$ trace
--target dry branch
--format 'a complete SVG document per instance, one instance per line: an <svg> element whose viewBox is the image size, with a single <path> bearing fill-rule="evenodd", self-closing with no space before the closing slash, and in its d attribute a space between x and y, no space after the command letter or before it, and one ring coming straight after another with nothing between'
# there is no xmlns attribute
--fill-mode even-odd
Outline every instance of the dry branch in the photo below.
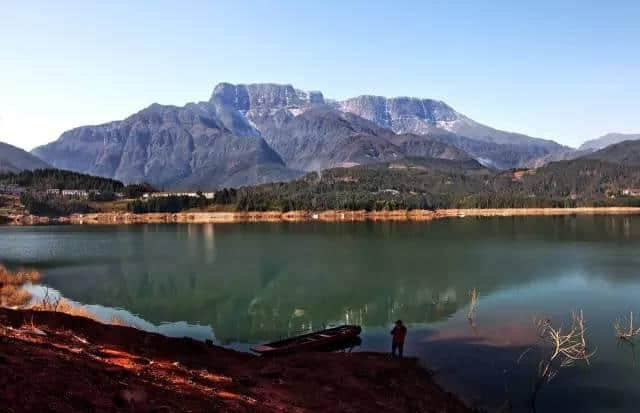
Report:
<svg viewBox="0 0 640 413"><path fill-rule="evenodd" d="M588 365L596 353L596 349L591 351L587 346L586 331L583 310L572 312L572 323L570 328L566 329L562 326L554 327L550 319L544 318L533 319L536 327L538 334L542 341L551 348L550 352L541 358L538 364L536 376L532 392L531 401L532 406L535 412L535 403L538 394L544 385L550 382L558 373L561 368L574 366L578 361L583 361ZM532 349L528 349L523 352L518 360L519 361Z"/></svg>
<svg viewBox="0 0 640 413"><path fill-rule="evenodd" d="M473 289L469 291L470 302L468 316L468 320L474 320L475 318L478 302L478 293L476 288Z"/></svg>
<svg viewBox="0 0 640 413"><path fill-rule="evenodd" d="M640 328L634 328L633 319L633 312L630 312L629 320L621 320L619 319L614 322L614 327L615 333L618 339L624 340L632 342L636 335L640 334Z"/></svg>

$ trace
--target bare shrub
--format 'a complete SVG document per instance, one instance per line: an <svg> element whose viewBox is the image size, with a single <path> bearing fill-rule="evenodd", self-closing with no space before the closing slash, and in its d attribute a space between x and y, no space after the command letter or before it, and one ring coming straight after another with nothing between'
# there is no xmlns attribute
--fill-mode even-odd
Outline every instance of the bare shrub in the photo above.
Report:
<svg viewBox="0 0 640 413"><path fill-rule="evenodd" d="M635 336L640 335L640 328L634 328L633 313L634 312L630 312L629 320L621 320L619 319L614 322L614 327L615 333L618 339L633 342Z"/></svg>
<svg viewBox="0 0 640 413"><path fill-rule="evenodd" d="M100 321L98 317L83 306L73 303L65 299L61 299L59 306L57 311L63 313L75 316L87 318L97 321Z"/></svg>
<svg viewBox="0 0 640 413"><path fill-rule="evenodd" d="M584 362L589 366L591 358L595 356L596 350L590 351L587 344L586 333L583 310L572 312L572 323L570 329L564 329L562 325L558 327L554 327L551 320L543 318L533 319L538 335L549 352L541 355L537 368L536 377L532 390L531 401L532 408L535 412L535 403L538 395L543 386L551 381L558 373L560 369L573 366L578 362ZM533 348L528 348L520 355L519 361Z"/></svg>
<svg viewBox="0 0 640 413"><path fill-rule="evenodd" d="M40 311L48 311L58 313L63 313L75 316L83 317L99 321L97 317L83 306L75 304L68 300L56 295L51 294L49 289L45 288L44 294L39 303L33 306L33 309Z"/></svg>
<svg viewBox="0 0 640 413"><path fill-rule="evenodd" d="M475 316L477 311L478 301L478 292L476 288L474 288L468 292L470 300L469 308L467 318L471 327L474 332L476 332Z"/></svg>
<svg viewBox="0 0 640 413"><path fill-rule="evenodd" d="M48 311L57 312L61 301L61 297L50 294L50 290L45 287L44 294L39 303L33 306L34 309L42 311Z"/></svg>
<svg viewBox="0 0 640 413"><path fill-rule="evenodd" d="M476 288L473 288L473 289L469 291L470 302L468 314L468 319L472 321L475 317L478 303L478 292Z"/></svg>
<svg viewBox="0 0 640 413"><path fill-rule="evenodd" d="M74 303L62 297L51 294L48 288L45 288L45 292L39 303L33 306L32 308L39 311L48 311L58 313L62 313L74 316L86 318L99 322L104 323L100 318L85 307L79 304ZM114 315L107 324L123 326L132 326L121 318Z"/></svg>

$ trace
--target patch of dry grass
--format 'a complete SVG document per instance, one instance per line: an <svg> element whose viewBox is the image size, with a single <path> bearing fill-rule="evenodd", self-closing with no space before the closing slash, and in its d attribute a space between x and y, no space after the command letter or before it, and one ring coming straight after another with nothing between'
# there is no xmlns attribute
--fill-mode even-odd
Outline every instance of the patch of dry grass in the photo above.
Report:
<svg viewBox="0 0 640 413"><path fill-rule="evenodd" d="M40 278L40 273L32 270L21 270L16 272L12 272L0 265L0 306L5 306L9 307L22 306L28 304L31 299L31 294L22 287L25 283L38 281Z"/></svg>
<svg viewBox="0 0 640 413"><path fill-rule="evenodd" d="M33 309L39 311L46 311L63 313L75 316L88 318L96 321L100 321L97 317L83 306L77 305L64 298L50 294L49 290L45 288L45 293L38 303L32 306Z"/></svg>
<svg viewBox="0 0 640 413"><path fill-rule="evenodd" d="M5 285L15 285L20 286L28 282L34 282L39 281L41 277L39 272L32 270L21 270L16 272L12 272L8 270L4 267L0 265L0 286Z"/></svg>
<svg viewBox="0 0 640 413"><path fill-rule="evenodd" d="M39 272L32 270L21 270L13 272L8 270L4 267L0 265L0 306L11 307L23 307L28 305L32 299L32 294L23 288L23 285L27 283L34 283L40 280L41 276ZM102 322L98 317L86 308L56 295L51 294L49 290L45 288L44 296L36 303L31 306L31 310L57 312L91 319L95 321ZM127 324L123 319L113 316L110 324L126 326Z"/></svg>
<svg viewBox="0 0 640 413"><path fill-rule="evenodd" d="M40 280L41 276L39 272L32 270L21 270L13 272L0 265L0 307L25 307L30 303L33 297L31 293L23 288L23 285L27 283L34 283ZM101 319L82 305L76 304L55 294L51 294L49 290L45 288L43 297L38 300L38 302L30 306L31 309L38 311L48 311L56 313L64 313L69 315L91 319L105 324L105 321ZM117 316L113 316L106 324L125 326L130 326L126 321Z"/></svg>
<svg viewBox="0 0 640 413"><path fill-rule="evenodd" d="M47 311L57 313L62 313L74 316L87 318L101 323L124 326L129 326L128 323L119 317L113 316L109 322L106 322L100 318L85 307L61 297L50 294L49 290L45 288L45 293L38 303L32 306L32 309L39 311Z"/></svg>
<svg viewBox="0 0 640 413"><path fill-rule="evenodd" d="M31 294L20 286L9 284L5 284L0 287L0 306L12 307L21 306L28 304L31 299Z"/></svg>
<svg viewBox="0 0 640 413"><path fill-rule="evenodd" d="M122 326L135 327L135 326L130 324L120 317L115 315L111 317L109 324L113 325Z"/></svg>

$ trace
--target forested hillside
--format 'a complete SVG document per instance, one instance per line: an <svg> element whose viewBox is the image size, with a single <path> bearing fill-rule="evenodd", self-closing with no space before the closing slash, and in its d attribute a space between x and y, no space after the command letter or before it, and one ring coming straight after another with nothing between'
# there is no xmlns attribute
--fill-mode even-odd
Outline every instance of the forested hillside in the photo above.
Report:
<svg viewBox="0 0 640 413"><path fill-rule="evenodd" d="M588 155L584 158L594 159L627 165L640 165L640 140L628 140L612 145Z"/></svg>
<svg viewBox="0 0 640 413"><path fill-rule="evenodd" d="M627 205L640 205L640 198L622 197L623 189L640 187L640 167L629 166L587 159L557 162L536 170L521 170L502 172L495 172L482 167L474 161L463 162L457 161L412 159L402 161L347 168L338 168L307 175L303 178L289 183L270 184L217 192L216 203L235 204L238 210L310 210L343 209L390 210L399 209L560 207Z"/></svg>
<svg viewBox="0 0 640 413"><path fill-rule="evenodd" d="M14 173L6 173L0 174L0 185L16 185L36 190L57 189L65 189L94 190L104 192L123 192L124 186L121 182L111 179L99 177L58 169L38 169L33 171L25 171Z"/></svg>
<svg viewBox="0 0 640 413"><path fill-rule="evenodd" d="M551 163L543 168L499 171L486 168L474 160L458 160L411 158L395 161L313 172L295 181L225 189L217 191L214 198L181 196L141 199L128 203L128 209L133 212L175 212L192 209L204 210L221 207L225 210L254 211L327 210L336 209L359 210L433 209L448 208L498 208L608 206L640 206L640 197L624 196L624 190L640 188L640 166L630 165L585 158ZM17 185L39 191L53 188L95 190L105 193L123 192L129 198L141 196L143 192L152 192L154 188L137 185L125 187L121 182L67 171L48 169L0 175L0 185ZM45 211L49 214L83 212L89 209L78 205L59 205L64 200L31 193L23 196L22 203L31 211ZM43 199L49 207L42 208Z"/></svg>

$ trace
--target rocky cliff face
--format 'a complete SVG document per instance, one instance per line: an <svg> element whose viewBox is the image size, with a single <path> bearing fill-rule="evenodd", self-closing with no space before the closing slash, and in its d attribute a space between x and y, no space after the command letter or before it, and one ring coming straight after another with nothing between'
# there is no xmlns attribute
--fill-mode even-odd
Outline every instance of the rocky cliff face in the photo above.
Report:
<svg viewBox="0 0 640 413"><path fill-rule="evenodd" d="M460 114L443 102L427 99L362 96L340 102L326 100L321 92L304 92L289 85L267 84L236 85L221 83L215 87L209 101L189 104L179 107L154 104L124 120L96 126L80 127L64 133L57 141L34 150L35 154L56 167L111 177L127 182L146 181L169 188L209 188L244 185L290 179L305 171L392 160L404 157L431 157L462 160L474 157L484 164L497 168L509 168L519 166L532 159L560 151L563 147L553 142L496 130L480 124Z"/></svg>
<svg viewBox="0 0 640 413"><path fill-rule="evenodd" d="M314 104L325 104L324 98L321 92L313 91L308 93L302 90L294 89L292 85L266 84L234 85L227 83L220 83L214 89L210 101L232 107L240 113L245 114L250 111L271 111L284 108L299 108Z"/></svg>
<svg viewBox="0 0 640 413"><path fill-rule="evenodd" d="M336 103L334 104L340 111L352 113L372 121L381 126L389 128L397 133L409 133L428 136L433 135L466 151L487 165L502 169L519 167L531 159L569 149L552 141L529 137L525 135L498 130L476 122L457 112L445 103L437 100L411 98L407 97L389 98L378 96L361 96Z"/></svg>
<svg viewBox="0 0 640 413"><path fill-rule="evenodd" d="M290 179L300 174L286 168L282 160L247 122L242 116L227 109L206 103L175 107L155 104L124 120L97 126L80 127L66 132L55 142L35 149L34 153L44 159L48 159L55 167L110 177L127 182L150 182L161 187L207 189L225 186L234 186Z"/></svg>
<svg viewBox="0 0 640 413"><path fill-rule="evenodd" d="M344 112L349 112L370 120L380 125L391 129L398 133L416 133L421 134L428 131L432 126L444 126L449 122L456 121L459 116L454 110L443 102L427 99L421 99L405 97L393 98L387 98L380 96L360 96L334 104L338 109ZM405 122L410 119L415 121L409 124Z"/></svg>
<svg viewBox="0 0 640 413"><path fill-rule="evenodd" d="M1 142L0 143L0 173L5 172L18 172L24 170L28 170L41 169L51 167L47 163L23 150L14 146Z"/></svg>
<svg viewBox="0 0 640 413"><path fill-rule="evenodd" d="M236 90L229 91L228 86L217 87L213 97L215 101L225 100L217 96L227 96L227 104L236 104L235 95L245 96L245 90L249 97L236 106L256 128L275 151L279 153L290 168L307 171L318 170L339 166L345 166L393 160L408 156L433 157L452 159L469 159L468 154L444 142L432 140L428 137L415 135L403 138L384 127L353 113L337 110L334 104L326 104L320 92L307 93L295 90L290 86L262 85L262 88L238 86Z"/></svg>

